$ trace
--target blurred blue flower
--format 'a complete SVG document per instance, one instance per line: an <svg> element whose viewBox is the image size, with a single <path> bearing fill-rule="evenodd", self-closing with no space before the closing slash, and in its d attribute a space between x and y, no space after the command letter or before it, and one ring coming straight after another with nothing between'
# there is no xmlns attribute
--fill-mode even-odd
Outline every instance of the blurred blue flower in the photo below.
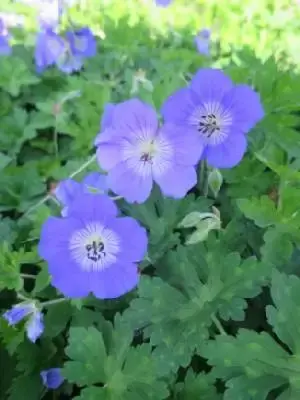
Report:
<svg viewBox="0 0 300 400"><path fill-rule="evenodd" d="M0 19L0 55L7 55L11 54L12 49L9 42L10 38L10 36L8 32L3 19Z"/></svg>
<svg viewBox="0 0 300 400"><path fill-rule="evenodd" d="M156 5L163 7L166 7L170 5L173 1L174 0L155 0Z"/></svg>
<svg viewBox="0 0 300 400"><path fill-rule="evenodd" d="M7 321L10 326L14 326L24 319L25 317L29 316L28 320L26 323L25 327L27 334L28 339L33 343L40 337L44 330L43 318L43 314L39 311L34 303L21 303L14 306L9 310L3 314L3 318Z"/></svg>
<svg viewBox="0 0 300 400"><path fill-rule="evenodd" d="M106 176L101 174L97 172L91 172L85 177L81 183L69 178L64 180L59 183L54 192L56 197L64 207L61 212L61 216L67 216L68 212L68 208L74 200L78 194L82 193L87 193L93 191L97 191L101 193L106 193L108 189L106 180Z"/></svg>
<svg viewBox="0 0 300 400"><path fill-rule="evenodd" d="M96 54L97 43L90 29L88 28L83 28L76 30L67 32L65 37L60 36L51 29L46 29L40 32L39 32L36 43L35 58L36 67L38 72L42 72L48 67L55 64L58 68L60 70L68 74L81 69L83 65L84 58L91 57Z"/></svg>
<svg viewBox="0 0 300 400"><path fill-rule="evenodd" d="M43 385L50 389L57 389L63 383L64 379L61 374L61 369L59 368L52 368L48 370L41 371L40 375L42 379L43 383Z"/></svg>
<svg viewBox="0 0 300 400"><path fill-rule="evenodd" d="M208 29L203 29L196 35L195 40L195 42L197 49L199 53L208 56L210 53L210 45L211 31Z"/></svg>

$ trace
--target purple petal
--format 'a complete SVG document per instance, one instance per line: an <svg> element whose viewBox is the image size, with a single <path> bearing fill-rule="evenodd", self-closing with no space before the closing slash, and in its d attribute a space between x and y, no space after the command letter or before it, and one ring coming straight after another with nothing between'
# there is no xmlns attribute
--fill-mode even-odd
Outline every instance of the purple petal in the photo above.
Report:
<svg viewBox="0 0 300 400"><path fill-rule="evenodd" d="M96 55L97 44L92 32L89 28L85 27L78 30L67 32L66 36L70 44L72 53L75 55L86 57L91 57Z"/></svg>
<svg viewBox="0 0 300 400"><path fill-rule="evenodd" d="M246 151L247 147L247 141L245 135L241 134L236 134L228 137L226 141L219 145L215 146L208 146L205 152L206 157L208 165L217 168L231 168L237 165L242 159Z"/></svg>
<svg viewBox="0 0 300 400"><path fill-rule="evenodd" d="M43 315L41 312L37 311L36 312L32 314L29 320L26 325L27 336L30 341L34 343L35 343L38 338L40 337L44 330Z"/></svg>
<svg viewBox="0 0 300 400"><path fill-rule="evenodd" d="M190 85L191 90L197 95L200 100L204 102L221 100L225 93L232 89L233 85L231 79L220 70L216 69L207 68L199 69L192 79Z"/></svg>
<svg viewBox="0 0 300 400"><path fill-rule="evenodd" d="M0 55L10 55L12 53L12 49L9 43L9 39L8 36L0 36Z"/></svg>
<svg viewBox="0 0 300 400"><path fill-rule="evenodd" d="M70 204L73 200L75 196L79 193L81 185L76 181L72 179L68 178L60 182L54 191L54 196L58 199L60 203L66 206Z"/></svg>
<svg viewBox="0 0 300 400"><path fill-rule="evenodd" d="M260 98L259 94L254 91L250 86L244 85L236 85L230 92L226 94L222 102L226 108L230 110L233 115L234 119L234 127L240 132L246 133L254 127L264 116L264 110Z"/></svg>
<svg viewBox="0 0 300 400"><path fill-rule="evenodd" d="M48 265L49 271L52 277L51 284L58 290L66 297L73 298L82 298L88 296L91 290L91 282L92 278L91 273L81 270L78 264L70 258L70 254L66 252L58 254L57 260L51 260ZM59 257L64 255L64 258Z"/></svg>
<svg viewBox="0 0 300 400"><path fill-rule="evenodd" d="M175 198L183 198L187 193L191 189L196 185L197 181L197 176L196 171L194 167L185 166L181 166L173 165L175 166L170 168L162 175L154 174L154 179L156 183L160 186L162 192L165 196L169 196Z"/></svg>
<svg viewBox="0 0 300 400"><path fill-rule="evenodd" d="M166 7L170 5L173 1L174 0L154 0L157 6Z"/></svg>
<svg viewBox="0 0 300 400"><path fill-rule="evenodd" d="M104 107L103 113L101 121L101 131L103 131L108 128L112 125L113 111L115 107L115 104L111 103L107 103Z"/></svg>
<svg viewBox="0 0 300 400"><path fill-rule="evenodd" d="M193 98L190 89L186 88L182 88L174 92L173 94L169 96L163 104L161 109L161 113L166 123L172 123L177 124L186 125L189 117L197 105L197 104Z"/></svg>
<svg viewBox="0 0 300 400"><path fill-rule="evenodd" d="M41 230L40 239L38 246L38 253L40 257L48 261L49 260L56 259L58 254L67 250L68 248L68 243L70 238L74 231L83 227L83 223L73 218L59 218L50 216L44 223Z"/></svg>
<svg viewBox="0 0 300 400"><path fill-rule="evenodd" d="M139 275L138 270L136 265L128 262L120 262L94 275L94 276L91 280L92 290L95 297L102 299L108 299L117 298L125 294L130 291L136 287L139 281Z"/></svg>
<svg viewBox="0 0 300 400"><path fill-rule="evenodd" d="M110 229L117 233L121 240L121 246L122 252L119 257L124 261L136 262L141 261L144 257L147 251L147 246L148 242L146 230L142 227L139 224L135 219L128 217L122 217L124 218L119 218L110 224Z"/></svg>
<svg viewBox="0 0 300 400"><path fill-rule="evenodd" d="M3 314L3 318L7 321L9 325L14 325L18 323L27 316L35 310L35 307L33 303L22 303L14 306Z"/></svg>
<svg viewBox="0 0 300 400"><path fill-rule="evenodd" d="M61 374L61 369L59 368L52 368L48 370L41 371L40 375L42 379L43 383L43 385L50 389L57 389L63 383L64 379Z"/></svg>
<svg viewBox="0 0 300 400"><path fill-rule="evenodd" d="M100 136L98 142L98 147L96 153L97 157L97 161L99 165L103 170L107 171L114 167L120 162L122 158L120 142L118 139L117 141L101 142L102 137L101 139ZM100 134L101 137L104 134Z"/></svg>
<svg viewBox="0 0 300 400"><path fill-rule="evenodd" d="M136 202L139 203L143 203L149 196L151 192L153 183L151 174L139 174L132 169L128 168L127 162L122 162L117 165L112 169L108 173L108 184L111 190L115 193L122 196L130 203Z"/></svg>
<svg viewBox="0 0 300 400"><path fill-rule="evenodd" d="M99 190L100 192L104 192L108 191L107 180L107 176L97 172L91 172L83 179L82 183L85 187ZM89 191L90 190L86 191L89 192Z"/></svg>
<svg viewBox="0 0 300 400"><path fill-rule="evenodd" d="M168 142L172 144L175 153L174 158L175 164L183 165L188 166L196 165L200 159L204 150L204 146L199 134L195 130L184 127L185 128L171 124L165 124L161 129L160 134L163 138L164 136Z"/></svg>
<svg viewBox="0 0 300 400"><path fill-rule="evenodd" d="M112 200L106 195L90 193L81 193L77 196L69 207L69 215L78 219L88 221L92 220L97 221L105 221L111 218L116 217L118 213L118 209L113 200Z"/></svg>
<svg viewBox="0 0 300 400"><path fill-rule="evenodd" d="M67 74L70 74L77 71L81 70L81 69L83 65L83 60L81 56L77 56L73 54L66 50L56 61L57 68L61 71Z"/></svg>
<svg viewBox="0 0 300 400"><path fill-rule="evenodd" d="M141 135L145 138L151 139L155 136L158 126L158 120L156 112L151 106L147 104L136 98L122 102L116 105L114 109L113 118L113 126L119 136L130 138L131 137L136 138L137 134Z"/></svg>
<svg viewBox="0 0 300 400"><path fill-rule="evenodd" d="M204 38L197 36L195 38L195 42L197 49L199 53L208 56L210 53L210 41Z"/></svg>
<svg viewBox="0 0 300 400"><path fill-rule="evenodd" d="M46 68L51 65L53 65L64 52L65 50L65 44L62 38L51 30L47 30L39 33L37 36L35 52L35 61L38 72L42 72Z"/></svg>

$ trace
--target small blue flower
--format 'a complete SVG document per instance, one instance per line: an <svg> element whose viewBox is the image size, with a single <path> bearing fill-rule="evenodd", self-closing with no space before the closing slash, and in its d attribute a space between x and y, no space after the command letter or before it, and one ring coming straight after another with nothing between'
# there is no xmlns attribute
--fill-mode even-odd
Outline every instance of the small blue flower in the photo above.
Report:
<svg viewBox="0 0 300 400"><path fill-rule="evenodd" d="M24 319L25 317L29 316L28 320L26 323L25 327L27 334L29 340L34 343L40 337L44 330L43 318L43 314L39 311L34 303L21 303L14 306L9 310L3 314L3 318L7 321L10 326L14 326Z"/></svg>
<svg viewBox="0 0 300 400"><path fill-rule="evenodd" d="M52 368L48 370L41 371L40 375L42 379L43 383L43 385L50 389L57 389L63 383L64 379L61 374L61 369L59 368Z"/></svg>
<svg viewBox="0 0 300 400"><path fill-rule="evenodd" d="M199 53L208 56L210 53L210 45L211 31L208 29L202 29L197 35L195 38L195 42L197 49Z"/></svg>
<svg viewBox="0 0 300 400"><path fill-rule="evenodd" d="M97 42L89 28L82 28L78 30L67 32L65 37L60 36L51 29L47 28L38 34L36 45L35 56L36 67L38 72L41 72L48 67L55 64L62 72L69 74L75 71L79 71L82 67L84 58L93 57L96 53Z"/></svg>
<svg viewBox="0 0 300 400"><path fill-rule="evenodd" d="M174 0L155 0L155 2L157 6L166 7L170 5L173 1Z"/></svg>

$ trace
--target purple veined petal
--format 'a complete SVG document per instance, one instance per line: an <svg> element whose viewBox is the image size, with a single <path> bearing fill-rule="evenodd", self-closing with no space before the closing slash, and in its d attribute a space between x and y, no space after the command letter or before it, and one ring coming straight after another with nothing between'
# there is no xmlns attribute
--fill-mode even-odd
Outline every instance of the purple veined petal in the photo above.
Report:
<svg viewBox="0 0 300 400"><path fill-rule="evenodd" d="M117 298L129 292L135 288L138 284L139 280L139 275L137 266L135 264L124 261L125 262L121 262L117 263L109 268L105 269L99 273L94 275L91 280L92 289L94 296L100 299L112 299Z"/></svg>
<svg viewBox="0 0 300 400"><path fill-rule="evenodd" d="M111 218L116 217L118 213L118 209L114 201L110 199L107 195L103 194L85 193L80 193L74 200L69 207L69 215L75 218L82 219L89 221L90 220L105 221Z"/></svg>
<svg viewBox="0 0 300 400"><path fill-rule="evenodd" d="M205 155L208 165L212 167L219 168L231 168L237 165L242 159L246 151L247 147L247 140L244 134L240 133L241 134L236 134L228 136L228 138L224 142L219 145L215 146L207 146L205 151Z"/></svg>
<svg viewBox="0 0 300 400"><path fill-rule="evenodd" d="M12 326L15 325L25 318L25 317L34 312L36 306L32 303L19 303L21 304L14 305L11 309L7 311L3 314L3 318L8 322L8 324Z"/></svg>
<svg viewBox="0 0 300 400"><path fill-rule="evenodd" d="M96 55L97 43L95 38L92 32L88 27L85 27L75 31L71 31L66 33L67 40L69 41L72 53L76 56L88 57L92 57Z"/></svg>
<svg viewBox="0 0 300 400"><path fill-rule="evenodd" d="M178 165L193 166L197 164L200 160L204 150L204 144L201 139L200 135L193 129L186 127L178 126L174 124L167 124L169 123L163 125L160 131L159 136L165 137L168 142L172 144L173 150L174 148L173 162Z"/></svg>
<svg viewBox="0 0 300 400"><path fill-rule="evenodd" d="M176 91L167 98L163 104L161 108L161 113L164 119L165 123L170 123L184 125L188 125L188 119L194 110L197 105L195 101L189 88L183 88Z"/></svg>
<svg viewBox="0 0 300 400"><path fill-rule="evenodd" d="M43 385L49 389L56 389L61 386L64 380L63 376L61 374L61 369L59 368L52 368L47 370L41 371L40 375L42 379Z"/></svg>
<svg viewBox="0 0 300 400"><path fill-rule="evenodd" d="M128 162L122 162L118 164L108 172L108 184L111 190L118 195L122 196L130 203L136 202L139 203L143 203L149 196L151 192L153 184L152 175L151 173L140 174L133 169L128 167Z"/></svg>
<svg viewBox="0 0 300 400"><path fill-rule="evenodd" d="M79 193L81 186L78 182L70 178L69 178L59 182L59 183L55 189L54 192L55 197L58 199L61 204L66 205L70 204L73 200L75 196Z"/></svg>
<svg viewBox="0 0 300 400"><path fill-rule="evenodd" d="M147 251L148 239L146 230L134 219L130 217L121 217L123 218L118 218L111 222L110 227L112 230L116 232L121 241L120 247L121 247L120 259L123 261L136 262L142 261Z"/></svg>
<svg viewBox="0 0 300 400"><path fill-rule="evenodd" d="M233 124L233 129L235 129L239 132L243 132L246 133L254 127L264 116L264 110L260 98L259 94L254 91L250 86L246 85L237 85L229 92L225 95L221 103L232 113L234 121Z"/></svg>
<svg viewBox="0 0 300 400"><path fill-rule="evenodd" d="M81 221L71 217L65 218L59 218L50 216L44 223L41 230L40 236L40 240L38 246L38 253L41 258L48 261L48 260L55 259L59 253L64 251L68 246L69 240L72 235L74 231L83 228L83 224Z"/></svg>
<svg viewBox="0 0 300 400"><path fill-rule="evenodd" d="M37 339L41 336L44 330L43 315L40 311L36 310L31 316L28 321L26 325L26 330L28 339L32 342L35 343Z"/></svg>
<svg viewBox="0 0 300 400"><path fill-rule="evenodd" d="M35 53L35 60L37 71L41 72L49 66L53 65L65 51L65 43L63 39L57 34L50 30L45 30L47 31L42 31L38 33L36 42Z"/></svg>
<svg viewBox="0 0 300 400"><path fill-rule="evenodd" d="M198 98L202 102L208 102L221 101L225 93L226 93L233 88L233 84L230 78L222 71L218 69L207 68L199 69L192 79L190 85L191 90Z"/></svg>
<svg viewBox="0 0 300 400"><path fill-rule="evenodd" d="M96 172L91 172L83 179L82 184L85 186L86 192L90 192L89 188L97 189L101 192L107 192L108 190L107 179L106 175Z"/></svg>
<svg viewBox="0 0 300 400"><path fill-rule="evenodd" d="M191 189L196 185L197 181L197 175L195 167L189 166L175 165L170 168L163 174L154 173L154 180L159 186L163 194L170 197L177 198L183 198L187 193Z"/></svg>
<svg viewBox="0 0 300 400"><path fill-rule="evenodd" d="M117 135L128 138L129 140L134 139L134 140L139 136L145 139L152 139L156 134L158 126L158 118L155 109L149 105L136 98L134 98L118 104L115 106L113 114L112 123Z"/></svg>

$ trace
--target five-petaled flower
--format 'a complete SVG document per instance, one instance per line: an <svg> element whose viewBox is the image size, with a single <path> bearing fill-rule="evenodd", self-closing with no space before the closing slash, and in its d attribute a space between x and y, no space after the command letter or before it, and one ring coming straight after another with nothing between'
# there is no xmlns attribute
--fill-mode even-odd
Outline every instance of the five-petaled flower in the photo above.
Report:
<svg viewBox="0 0 300 400"><path fill-rule="evenodd" d="M38 33L35 51L35 59L37 71L41 72L46 69L46 68L55 64L60 70L68 74L81 69L83 65L84 58L93 57L96 53L96 49L97 45L94 36L89 28L84 27L80 29L72 31L66 33L65 38L59 35L51 29L47 28L42 30Z"/></svg>
<svg viewBox="0 0 300 400"><path fill-rule="evenodd" d="M52 368L50 369L41 371L40 375L42 379L43 385L49 389L57 389L63 383L64 379L62 375L61 374L61 369L59 368Z"/></svg>
<svg viewBox="0 0 300 400"><path fill-rule="evenodd" d="M230 78L220 70L215 69L203 68L196 73L188 87L180 89L170 96L163 105L161 111L166 123L174 123L181 127L182 131L191 129L197 133L205 149L203 155L209 165L218 168L231 168L238 164L242 159L247 147L246 133L252 129L264 116L264 111L258 94L249 86L243 84L239 85L234 85Z"/></svg>
<svg viewBox="0 0 300 400"><path fill-rule="evenodd" d="M108 172L107 182L110 189L117 194L122 196L129 202L143 203L150 195L154 181L159 185L164 195L176 198L182 198L196 183L197 179L195 167L201 157L203 146L199 135L192 128L184 129L173 124L166 124L160 127L155 110L150 106L137 99L132 99L116 105L111 105L106 108L103 119L102 130L96 139L95 144L97 148L97 158L101 167Z"/></svg>
<svg viewBox="0 0 300 400"><path fill-rule="evenodd" d="M82 192L88 193L91 192L106 193L108 189L106 180L106 176L97 172L91 172L80 183L70 178L64 180L60 182L57 186L54 191L55 196L64 207L61 212L62 216L66 216L68 212L68 207L77 196Z"/></svg>
<svg viewBox="0 0 300 400"><path fill-rule="evenodd" d="M14 305L11 309L7 311L3 314L3 318L7 320L8 324L12 326L17 324L26 317L28 317L25 327L27 334L29 340L34 343L40 337L44 330L43 318L43 314L39 310L34 303L19 303L21 304Z"/></svg>
<svg viewBox="0 0 300 400"><path fill-rule="evenodd" d="M145 230L133 219L129 217L117 217L118 210L114 202L106 195L91 193L80 193L68 207L68 214L66 218L49 217L43 225L38 248L39 255L48 262L49 272L52 277L52 285L58 289L66 296L72 298L86 297L91 291L98 298L116 298L130 291L137 285L139 278L137 263L143 259L147 250L147 235Z"/></svg>

